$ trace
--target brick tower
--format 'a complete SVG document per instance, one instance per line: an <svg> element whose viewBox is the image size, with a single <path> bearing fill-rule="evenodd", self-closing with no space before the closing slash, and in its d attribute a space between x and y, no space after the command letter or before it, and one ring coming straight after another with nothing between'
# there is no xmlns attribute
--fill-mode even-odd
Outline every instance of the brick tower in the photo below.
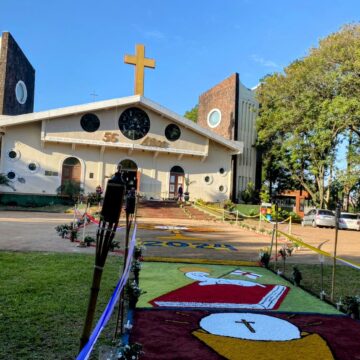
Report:
<svg viewBox="0 0 360 360"><path fill-rule="evenodd" d="M232 170L233 174L232 189L231 197L233 201L240 200L240 193L250 181L254 183L256 188L259 189L261 185L261 160L255 146L256 140L256 131L255 124L258 108L259 106L253 89L248 89L240 82L238 73L235 73L199 96L198 124L230 140L241 141L244 143L243 153L238 155L233 156Z"/></svg>
<svg viewBox="0 0 360 360"><path fill-rule="evenodd" d="M33 112L34 102L35 70L34 69L14 39L9 32L3 32L0 41L0 115L18 115Z"/></svg>

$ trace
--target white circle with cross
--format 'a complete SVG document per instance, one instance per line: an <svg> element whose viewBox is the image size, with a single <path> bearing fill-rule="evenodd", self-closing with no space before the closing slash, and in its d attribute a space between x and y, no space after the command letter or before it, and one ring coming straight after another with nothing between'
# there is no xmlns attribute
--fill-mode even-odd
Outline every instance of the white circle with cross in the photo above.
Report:
<svg viewBox="0 0 360 360"><path fill-rule="evenodd" d="M216 313L204 317L200 322L200 326L210 334L245 339L249 340L268 341L286 341L300 338L301 337L299 329L294 325L287 321L276 317L261 314L249 313Z"/></svg>

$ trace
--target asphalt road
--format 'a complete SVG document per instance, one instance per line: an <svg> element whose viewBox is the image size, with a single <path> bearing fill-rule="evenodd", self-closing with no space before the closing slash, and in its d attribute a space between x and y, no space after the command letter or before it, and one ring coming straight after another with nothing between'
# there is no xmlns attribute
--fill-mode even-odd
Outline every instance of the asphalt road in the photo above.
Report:
<svg viewBox="0 0 360 360"><path fill-rule="evenodd" d="M257 261L259 249L269 246L270 242L270 236L259 234L248 230L244 230L233 225L216 222L197 221L185 219L141 219L136 238L145 245L144 256L155 256L240 260ZM73 217L67 214L4 211L0 213L0 250L11 251L35 251L77 253L94 253L94 247L88 248L82 248L66 239L59 238L54 228L58 224L71 222ZM306 242L316 247L323 243L322 249L331 253L334 247L335 229L304 227L293 224L291 233L301 238ZM360 232L340 230L338 234L338 255L350 260L360 263ZM319 256L308 249L302 248L287 261L297 263L319 263ZM97 225L91 225L86 228L86 235L95 235ZM121 230L115 237L124 246L124 234ZM286 243L285 239L280 238L278 244L279 248ZM280 225L280 229L288 230L288 225ZM83 237L81 229L78 238Z"/></svg>

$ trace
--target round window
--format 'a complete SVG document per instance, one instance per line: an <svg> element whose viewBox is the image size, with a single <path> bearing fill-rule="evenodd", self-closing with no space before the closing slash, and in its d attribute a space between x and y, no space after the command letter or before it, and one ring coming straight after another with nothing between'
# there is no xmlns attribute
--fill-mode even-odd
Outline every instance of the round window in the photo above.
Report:
<svg viewBox="0 0 360 360"><path fill-rule="evenodd" d="M209 185L213 182L213 179L211 175L206 175L203 179L206 184Z"/></svg>
<svg viewBox="0 0 360 360"><path fill-rule="evenodd" d="M175 141L179 139L181 135L181 131L179 127L177 125L173 124L169 124L166 128L165 130L165 134L166 138L170 141Z"/></svg>
<svg viewBox="0 0 360 360"><path fill-rule="evenodd" d="M36 172L39 168L39 165L35 162L30 162L28 165L28 169L32 172Z"/></svg>
<svg viewBox="0 0 360 360"><path fill-rule="evenodd" d="M21 104L25 104L25 103L27 99L27 90L26 86L24 82L20 80L16 85L15 89L15 93L17 101Z"/></svg>
<svg viewBox="0 0 360 360"><path fill-rule="evenodd" d="M222 166L219 170L219 174L222 176L226 176L227 174L227 172L225 168L223 167Z"/></svg>
<svg viewBox="0 0 360 360"><path fill-rule="evenodd" d="M10 151L9 151L8 155L10 159L14 159L18 156L17 155L16 151L12 150Z"/></svg>
<svg viewBox="0 0 360 360"><path fill-rule="evenodd" d="M119 128L124 136L131 140L137 140L142 138L149 132L150 128L150 120L146 112L139 108L133 107L127 109L123 111L119 118Z"/></svg>
<svg viewBox="0 0 360 360"><path fill-rule="evenodd" d="M14 179L16 175L15 172L11 171L10 170L7 174L8 179L13 180Z"/></svg>
<svg viewBox="0 0 360 360"><path fill-rule="evenodd" d="M19 151L14 149L10 149L7 153L8 158L12 161L15 161L19 159L20 157L20 153Z"/></svg>
<svg viewBox="0 0 360 360"><path fill-rule="evenodd" d="M87 113L81 117L80 123L83 130L84 130L87 132L94 132L98 130L100 126L100 121L98 117L94 114L92 113Z"/></svg>
<svg viewBox="0 0 360 360"><path fill-rule="evenodd" d="M220 124L221 120L221 113L219 109L212 109L209 113L207 118L207 122L209 126L209 127L214 128L218 126Z"/></svg>
<svg viewBox="0 0 360 360"><path fill-rule="evenodd" d="M221 193L225 193L227 190L227 186L225 185L220 185L219 188L218 188Z"/></svg>

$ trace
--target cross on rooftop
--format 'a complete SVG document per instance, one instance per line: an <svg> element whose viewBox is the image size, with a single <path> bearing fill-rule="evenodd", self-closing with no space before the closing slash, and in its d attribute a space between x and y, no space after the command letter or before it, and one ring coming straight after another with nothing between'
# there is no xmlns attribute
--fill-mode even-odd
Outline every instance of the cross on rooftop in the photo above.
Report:
<svg viewBox="0 0 360 360"><path fill-rule="evenodd" d="M135 65L135 95L144 95L144 68L146 67L151 68L155 68L155 60L153 59L145 58L145 47L141 44L136 44L136 55L125 55L124 60L125 63Z"/></svg>
<svg viewBox="0 0 360 360"><path fill-rule="evenodd" d="M254 328L250 325L256 323L254 322L248 322L247 320L243 319L240 321L235 321L235 323L243 324L247 327L250 332L254 333L256 332Z"/></svg>

